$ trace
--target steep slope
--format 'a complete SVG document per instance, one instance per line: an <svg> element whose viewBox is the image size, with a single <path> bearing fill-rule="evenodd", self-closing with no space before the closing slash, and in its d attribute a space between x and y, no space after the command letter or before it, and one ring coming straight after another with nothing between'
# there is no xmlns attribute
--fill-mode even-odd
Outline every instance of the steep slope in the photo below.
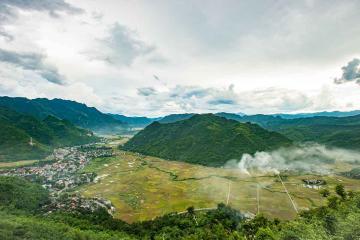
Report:
<svg viewBox="0 0 360 240"><path fill-rule="evenodd" d="M278 133L268 131L255 124L247 123L240 123L236 121L227 119L210 114L194 115L189 119L166 124L162 124L158 122L154 122L136 135L124 145L124 149L150 155L173 160L177 160L211 166L221 166L231 159L240 159L243 153L255 153L256 151L271 150L283 146L287 146L291 144L290 140Z"/></svg>
<svg viewBox="0 0 360 240"><path fill-rule="evenodd" d="M73 101L58 99L49 100L44 98L30 99L19 97L12 98L10 97L0 97L0 106L6 107L18 112L21 113L30 115L39 119L43 119L50 115L60 119L68 120L74 125L90 129L96 131L112 131L123 128L124 124L120 121L107 114L102 113L93 107L89 107L83 104Z"/></svg>
<svg viewBox="0 0 360 240"><path fill-rule="evenodd" d="M25 159L43 158L50 152L53 147L69 146L88 143L96 141L98 138L94 136L90 131L78 128L66 120L61 120L51 116L46 117L45 119L41 121L33 117L16 112L6 108L0 107L0 161L24 160Z"/></svg>

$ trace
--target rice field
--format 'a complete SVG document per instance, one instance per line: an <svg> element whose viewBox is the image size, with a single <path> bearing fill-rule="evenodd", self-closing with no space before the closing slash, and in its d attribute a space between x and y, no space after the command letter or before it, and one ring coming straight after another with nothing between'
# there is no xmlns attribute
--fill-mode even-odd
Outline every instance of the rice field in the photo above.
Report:
<svg viewBox="0 0 360 240"><path fill-rule="evenodd" d="M273 218L290 219L296 217L296 212L277 175L267 174L269 175L255 174L250 176L233 169L213 168L173 161L168 161L154 157L144 156L134 153L116 150L116 157L104 159L96 159L83 171L95 171L98 175L98 181L82 187L78 190L86 197L100 196L111 200L116 209L114 216L128 222L148 220L167 213L184 211L187 207L192 206L196 208L214 208L219 202L227 203L234 208L246 213L255 214L259 212ZM298 210L302 210L321 205L327 201L319 194L319 190L304 187L301 179L324 179L327 183L326 188L333 192L335 185L341 183L348 189L355 190L360 190L359 181L336 175L323 176L305 175L290 175L283 179L284 183ZM342 165L342 170L352 167Z"/></svg>

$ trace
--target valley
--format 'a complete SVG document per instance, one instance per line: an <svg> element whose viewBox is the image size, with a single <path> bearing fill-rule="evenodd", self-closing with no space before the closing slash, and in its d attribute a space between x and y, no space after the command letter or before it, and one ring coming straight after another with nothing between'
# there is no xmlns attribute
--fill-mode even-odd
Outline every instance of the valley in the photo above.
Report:
<svg viewBox="0 0 360 240"><path fill-rule="evenodd" d="M360 240L360 27L360 0L242 1L186 1L0 0L0 240Z"/></svg>
<svg viewBox="0 0 360 240"><path fill-rule="evenodd" d="M149 220L168 213L186 211L187 207L193 206L197 209L210 209L216 207L217 203L223 202L249 216L253 216L258 213L262 213L268 217L286 220L295 218L297 214L277 174L269 173L253 172L251 176L236 169L216 168L173 161L168 161L158 158L125 151L114 148L114 155L110 158L97 158L84 168L83 172L96 172L98 178L95 182L81 186L78 190L84 197L98 197L109 199L115 207L114 217L130 222ZM360 187L359 180L347 178L336 174L328 175L320 175L289 173L280 174L288 191L295 203L298 210L305 210L326 204L327 199L321 196L319 191L324 188L329 189L332 193L337 184L342 184L349 190L357 191ZM335 163L327 165L337 173L348 171L355 167L357 167L353 164ZM304 184L304 180L311 180L316 179L325 181L327 185L318 187Z"/></svg>

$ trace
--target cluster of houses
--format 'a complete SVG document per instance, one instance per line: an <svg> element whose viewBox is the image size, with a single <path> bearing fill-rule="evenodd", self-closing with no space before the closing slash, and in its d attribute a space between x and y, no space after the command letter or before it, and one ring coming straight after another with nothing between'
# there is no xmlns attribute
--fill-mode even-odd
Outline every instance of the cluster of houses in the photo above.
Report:
<svg viewBox="0 0 360 240"><path fill-rule="evenodd" d="M323 186L327 184L325 180L319 179L302 179L303 182L303 186L307 188L316 189L321 189L322 187Z"/></svg>
<svg viewBox="0 0 360 240"><path fill-rule="evenodd" d="M101 209L106 211L108 214L113 215L115 209L111 202L111 201L99 197L89 198L85 198L81 196L81 195L77 193L73 193L69 194L67 193L63 193L54 201L44 207L45 210L49 213L60 210L70 212L76 212L80 210L83 212L96 212Z"/></svg>
<svg viewBox="0 0 360 240"><path fill-rule="evenodd" d="M110 202L101 198L86 199L77 194L72 196L67 193L72 189L83 184L93 182L96 177L95 173L80 172L89 162L92 159L100 157L109 157L113 155L113 152L111 148L94 144L90 144L88 145L70 147L55 149L52 154L45 161L41 161L34 165L3 170L0 175L9 176L19 176L35 182L41 183L44 188L48 189L52 201L47 207L52 211L57 209L72 210L75 208L81 208L85 210L94 211L99 208L103 207L111 214L114 210L114 209Z"/></svg>

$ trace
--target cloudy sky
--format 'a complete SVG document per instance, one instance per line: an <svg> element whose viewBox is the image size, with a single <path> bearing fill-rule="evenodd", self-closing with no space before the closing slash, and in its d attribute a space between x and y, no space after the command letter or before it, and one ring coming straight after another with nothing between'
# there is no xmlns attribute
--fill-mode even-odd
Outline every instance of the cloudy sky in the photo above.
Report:
<svg viewBox="0 0 360 240"><path fill-rule="evenodd" d="M131 115L157 116L171 113L194 112L216 112L220 111L253 113L304 112L331 110L347 110L360 109L360 13L360 1L306 0L300 1L265 0L261 1L243 0L150 0L0 0L0 95L73 99L98 108L103 111Z"/></svg>

